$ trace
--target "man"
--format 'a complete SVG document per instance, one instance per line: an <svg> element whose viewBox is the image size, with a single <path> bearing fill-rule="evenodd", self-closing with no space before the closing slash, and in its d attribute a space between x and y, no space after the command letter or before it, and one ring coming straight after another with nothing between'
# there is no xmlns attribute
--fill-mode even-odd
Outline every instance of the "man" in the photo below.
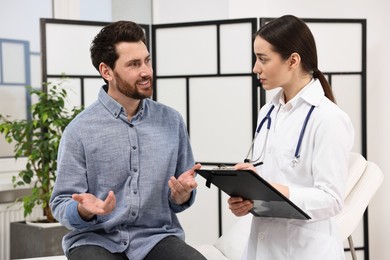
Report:
<svg viewBox="0 0 390 260"><path fill-rule="evenodd" d="M57 177L50 204L54 215L62 224L72 231L64 237L63 246L66 256L70 259L146 259L205 259L200 253L184 242L184 233L176 215L193 204L197 185L194 171L200 168L199 164L195 165L185 125L179 113L172 109L148 98L153 94L151 58L145 44L146 39L142 28L133 22L119 21L104 27L93 40L91 47L91 61L106 83L99 92L98 100L86 109L68 125L61 140L59 149Z"/></svg>

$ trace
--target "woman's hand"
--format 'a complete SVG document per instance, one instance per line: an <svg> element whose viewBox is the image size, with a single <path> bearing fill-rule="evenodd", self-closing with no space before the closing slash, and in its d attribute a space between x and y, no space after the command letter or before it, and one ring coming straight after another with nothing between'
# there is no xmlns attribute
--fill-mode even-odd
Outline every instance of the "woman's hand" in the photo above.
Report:
<svg viewBox="0 0 390 260"><path fill-rule="evenodd" d="M251 170L255 172L257 172L255 167L254 167L252 163L239 163L237 164L233 167L237 170Z"/></svg>
<svg viewBox="0 0 390 260"><path fill-rule="evenodd" d="M230 197L228 200L229 208L232 212L235 215L239 217L239 216L243 216L249 213L250 211L253 207L253 202L249 200L244 200L243 198L239 197Z"/></svg>
<svg viewBox="0 0 390 260"><path fill-rule="evenodd" d="M289 187L281 184L275 183L270 183L271 185L286 197L289 198ZM237 170L251 170L257 173L256 168L252 165L254 164L248 163L239 163L234 166L234 168Z"/></svg>

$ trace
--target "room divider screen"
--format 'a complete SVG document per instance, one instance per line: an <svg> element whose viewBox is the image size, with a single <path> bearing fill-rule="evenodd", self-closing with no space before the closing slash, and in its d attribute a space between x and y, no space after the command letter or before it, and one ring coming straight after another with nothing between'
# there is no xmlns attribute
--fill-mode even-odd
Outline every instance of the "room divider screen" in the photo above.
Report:
<svg viewBox="0 0 390 260"><path fill-rule="evenodd" d="M252 37L257 29L253 19L240 19L216 21L157 25L152 25L154 63L155 71L155 99L178 109L186 120L196 160L204 165L215 166L221 164L229 165L243 160L249 147L256 126L257 112L260 107L270 100L277 90L265 92L251 72L254 61L252 42ZM338 105L349 114L355 128L355 144L352 150L366 155L366 21L362 19L304 19L314 34L317 45L319 60L319 68L327 77L333 88ZM201 182L197 207L217 204L219 219L219 234L221 234L236 220L227 208L226 196L218 191L217 195L211 196ZM368 259L368 246L367 213L360 226L354 235L358 252ZM204 209L214 222L216 208ZM183 222L191 233L191 218L185 218ZM259 18L260 27L274 18ZM218 196L217 203L214 196Z"/></svg>
<svg viewBox="0 0 390 260"><path fill-rule="evenodd" d="M230 165L244 160L250 146L257 120L258 109L273 97L274 91L265 93L252 71L254 62L253 47L253 36L257 29L273 18L247 18L239 19L151 25L150 38L150 48L154 70L154 99L178 110L186 122L196 161L202 163L205 168L225 164ZM312 30L316 39L319 58L319 68L328 78L333 87L338 105L350 115L356 131L354 151L366 154L366 21L362 19L304 19ZM70 79L66 85L69 89L71 105L87 106L97 98L97 92L104 83L91 64L89 56L89 46L96 33L107 23L67 20L41 19L42 41L42 64L44 81L59 79L63 73ZM196 203L188 210L178 215L186 232L187 242L193 245L212 243L238 219L227 208L227 197L214 187L208 190L202 177L197 176L199 186ZM368 259L367 215L354 236L354 240L359 254ZM149 25L144 25L145 30L149 36Z"/></svg>
<svg viewBox="0 0 390 260"><path fill-rule="evenodd" d="M227 20L185 23L152 25L154 79L155 77L155 99L175 108L181 113L187 124L195 159L204 166L214 167L220 164L234 164L244 159L251 142L257 114L253 109L258 107L256 76L251 72L254 61L252 41L257 27L257 18ZM210 190L205 187L205 182L202 178L197 177L199 184L197 201L193 210L186 211L179 215L188 237L193 237L195 244L205 242L211 243L218 237L237 219L227 212L223 195L214 187ZM198 212L195 217L191 217L194 211Z"/></svg>

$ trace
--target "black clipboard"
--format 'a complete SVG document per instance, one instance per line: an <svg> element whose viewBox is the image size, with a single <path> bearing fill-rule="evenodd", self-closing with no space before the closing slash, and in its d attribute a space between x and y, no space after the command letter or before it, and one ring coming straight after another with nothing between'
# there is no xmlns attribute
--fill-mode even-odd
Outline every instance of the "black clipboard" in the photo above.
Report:
<svg viewBox="0 0 390 260"><path fill-rule="evenodd" d="M223 191L230 196L253 200L254 204L254 207L251 212L255 217L270 217L283 218L300 219L307 220L312 218L260 176L251 170L241 170L219 169L209 170L201 169L195 171L200 175L206 179L206 186L210 188L211 183Z"/></svg>

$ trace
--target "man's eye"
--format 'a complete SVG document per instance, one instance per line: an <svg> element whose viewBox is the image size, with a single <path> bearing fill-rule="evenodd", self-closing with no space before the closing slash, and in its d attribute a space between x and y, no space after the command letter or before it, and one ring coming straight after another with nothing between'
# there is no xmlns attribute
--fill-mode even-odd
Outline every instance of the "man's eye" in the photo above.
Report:
<svg viewBox="0 0 390 260"><path fill-rule="evenodd" d="M129 63L129 66L132 67L139 67L140 65L140 63L138 62L133 62Z"/></svg>

